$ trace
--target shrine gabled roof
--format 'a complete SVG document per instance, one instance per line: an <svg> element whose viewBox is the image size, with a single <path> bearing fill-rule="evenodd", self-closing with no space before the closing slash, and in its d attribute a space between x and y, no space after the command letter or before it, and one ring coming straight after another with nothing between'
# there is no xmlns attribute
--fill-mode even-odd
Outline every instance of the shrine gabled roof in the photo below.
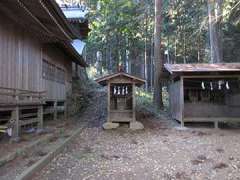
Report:
<svg viewBox="0 0 240 180"><path fill-rule="evenodd" d="M145 80L141 78L131 75L127 73L122 72L118 72L118 73L111 74L97 79L95 81L100 84L103 85L107 85L107 82L113 79L120 77L124 77L132 80L137 86L141 86L141 85L145 84Z"/></svg>
<svg viewBox="0 0 240 180"><path fill-rule="evenodd" d="M212 64L204 63L198 64L165 64L164 66L167 71L171 74L176 73L191 73L208 72L240 72L240 63L218 63Z"/></svg>

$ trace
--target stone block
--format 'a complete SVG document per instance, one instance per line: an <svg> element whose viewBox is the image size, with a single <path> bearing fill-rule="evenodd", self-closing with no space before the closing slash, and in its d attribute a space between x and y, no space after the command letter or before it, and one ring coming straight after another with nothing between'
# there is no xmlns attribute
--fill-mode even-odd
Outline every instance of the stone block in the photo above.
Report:
<svg viewBox="0 0 240 180"><path fill-rule="evenodd" d="M144 129L144 128L143 124L137 121L133 121L135 122L130 122L130 129L133 130L140 130Z"/></svg>
<svg viewBox="0 0 240 180"><path fill-rule="evenodd" d="M118 123L107 122L103 124L103 128L106 130L115 129L119 127L119 123Z"/></svg>

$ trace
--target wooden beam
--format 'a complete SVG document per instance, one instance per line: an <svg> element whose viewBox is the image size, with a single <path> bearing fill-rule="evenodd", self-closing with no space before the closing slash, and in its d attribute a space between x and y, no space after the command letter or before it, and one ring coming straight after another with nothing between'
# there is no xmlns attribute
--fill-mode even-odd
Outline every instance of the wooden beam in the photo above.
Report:
<svg viewBox="0 0 240 180"><path fill-rule="evenodd" d="M184 122L216 122L214 121L223 122L240 122L240 117L185 117L184 120Z"/></svg>
<svg viewBox="0 0 240 180"><path fill-rule="evenodd" d="M190 79L199 78L240 78L240 75L194 75L192 76L182 76L180 77Z"/></svg>
<svg viewBox="0 0 240 180"><path fill-rule="evenodd" d="M54 120L57 120L57 112L58 114L57 105L57 101L54 101Z"/></svg>
<svg viewBox="0 0 240 180"><path fill-rule="evenodd" d="M16 106L14 111L12 111L12 119L15 120L14 123L13 133L13 137L16 141L17 140L19 139L20 129L21 128L19 122L19 107L18 105ZM19 95L19 90L15 90L15 99L18 104L19 98L18 93Z"/></svg>
<svg viewBox="0 0 240 180"><path fill-rule="evenodd" d="M180 120L181 122L181 126L184 127L184 79L182 76L180 79L180 108L181 116Z"/></svg>
<svg viewBox="0 0 240 180"><path fill-rule="evenodd" d="M78 74L78 65L79 64L75 63L75 76L78 77L79 77Z"/></svg>
<svg viewBox="0 0 240 180"><path fill-rule="evenodd" d="M132 101L133 105L133 121L136 121L136 100L135 95L136 97L135 83L133 83L132 86L132 99L133 103Z"/></svg>
<svg viewBox="0 0 240 180"><path fill-rule="evenodd" d="M111 107L110 109L111 105L111 84L109 81L107 85L108 87L108 91L107 89L108 97L108 101L107 99L108 105L108 114L107 112L108 116L107 121L110 122L111 122L110 113L110 111Z"/></svg>
<svg viewBox="0 0 240 180"><path fill-rule="evenodd" d="M42 105L38 107L38 129L42 129L43 127L43 106Z"/></svg>
<svg viewBox="0 0 240 180"><path fill-rule="evenodd" d="M68 110L67 107L68 109L67 103L65 100L64 105L64 119L67 120L68 116Z"/></svg>
<svg viewBox="0 0 240 180"><path fill-rule="evenodd" d="M214 124L215 129L218 129L218 120L216 120L215 119Z"/></svg>
<svg viewBox="0 0 240 180"><path fill-rule="evenodd" d="M132 110L110 110L111 113L132 113L134 111Z"/></svg>
<svg viewBox="0 0 240 180"><path fill-rule="evenodd" d="M20 120L19 123L19 127L26 125L28 125L34 123L39 123L39 119L37 118L31 118L33 119L24 120Z"/></svg>
<svg viewBox="0 0 240 180"><path fill-rule="evenodd" d="M20 130L21 126L20 128L19 117L19 107L17 106L13 112L12 110L12 118L11 116L12 120L14 120L13 135L13 139L18 140L19 138Z"/></svg>

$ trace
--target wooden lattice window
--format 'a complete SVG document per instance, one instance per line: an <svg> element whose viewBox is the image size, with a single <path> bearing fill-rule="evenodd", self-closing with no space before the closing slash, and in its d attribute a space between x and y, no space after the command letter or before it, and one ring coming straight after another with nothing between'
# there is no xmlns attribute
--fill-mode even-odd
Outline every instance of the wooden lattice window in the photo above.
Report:
<svg viewBox="0 0 240 180"><path fill-rule="evenodd" d="M44 79L48 79L49 75L49 63L45 60L43 60L42 69L42 76Z"/></svg>
<svg viewBox="0 0 240 180"><path fill-rule="evenodd" d="M65 81L65 72L62 68L58 67L56 69L56 81L60 83L63 83L64 85Z"/></svg>
<svg viewBox="0 0 240 180"><path fill-rule="evenodd" d="M49 79L53 81L55 81L56 68L54 64L49 64Z"/></svg>
<svg viewBox="0 0 240 180"><path fill-rule="evenodd" d="M55 81L60 83L64 83L65 81L65 73L63 69L59 67L57 67L53 64L48 62L49 61L43 60L42 74L43 78L48 80Z"/></svg>
<svg viewBox="0 0 240 180"><path fill-rule="evenodd" d="M43 60L43 66L42 73L43 73L42 75L44 79L50 80L54 81L55 79L55 74L56 68L54 64L52 64L45 60Z"/></svg>

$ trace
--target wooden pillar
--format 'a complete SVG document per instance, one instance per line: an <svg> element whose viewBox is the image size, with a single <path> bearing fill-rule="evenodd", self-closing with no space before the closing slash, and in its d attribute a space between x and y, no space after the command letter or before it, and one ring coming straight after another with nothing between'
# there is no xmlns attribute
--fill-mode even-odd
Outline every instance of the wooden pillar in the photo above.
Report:
<svg viewBox="0 0 240 180"><path fill-rule="evenodd" d="M111 109L111 84L109 81L107 87L108 87L107 91L108 95L108 101L107 99L108 105L107 104L108 108L108 111L107 116L108 114L107 121L110 122L111 122L111 116L110 118L111 111L110 113Z"/></svg>
<svg viewBox="0 0 240 180"><path fill-rule="evenodd" d="M54 120L57 120L57 112L58 114L57 107L57 101L58 100L54 101Z"/></svg>
<svg viewBox="0 0 240 180"><path fill-rule="evenodd" d="M68 102L64 101L64 119L67 120L68 116L67 111L68 113L67 108L67 103Z"/></svg>
<svg viewBox="0 0 240 180"><path fill-rule="evenodd" d="M43 127L43 105L40 105L38 108L38 129L42 129Z"/></svg>
<svg viewBox="0 0 240 180"><path fill-rule="evenodd" d="M76 77L79 77L78 70L78 64L76 62L75 67L75 73Z"/></svg>
<svg viewBox="0 0 240 180"><path fill-rule="evenodd" d="M19 123L19 91L17 90L15 90L15 94L16 106L14 111L13 109L12 116L13 120L15 120L14 123L13 133L13 137L16 141L17 140L19 139L20 129L21 127Z"/></svg>
<svg viewBox="0 0 240 180"><path fill-rule="evenodd" d="M16 106L15 110L12 111L12 119L14 120L13 133L12 135L13 139L17 141L19 139L20 129L21 128L19 122L19 107L17 104L17 108Z"/></svg>
<svg viewBox="0 0 240 180"><path fill-rule="evenodd" d="M133 121L136 121L136 97L135 99L136 95L135 97L136 92L135 87L135 83L133 83L132 86L132 99L133 103L132 101L133 106L132 110L133 116Z"/></svg>
<svg viewBox="0 0 240 180"><path fill-rule="evenodd" d="M214 128L217 129L218 129L218 121L216 119L214 122Z"/></svg>
<svg viewBox="0 0 240 180"><path fill-rule="evenodd" d="M184 127L184 80L182 76L180 79L180 109L181 113L180 111L181 115L181 126Z"/></svg>

